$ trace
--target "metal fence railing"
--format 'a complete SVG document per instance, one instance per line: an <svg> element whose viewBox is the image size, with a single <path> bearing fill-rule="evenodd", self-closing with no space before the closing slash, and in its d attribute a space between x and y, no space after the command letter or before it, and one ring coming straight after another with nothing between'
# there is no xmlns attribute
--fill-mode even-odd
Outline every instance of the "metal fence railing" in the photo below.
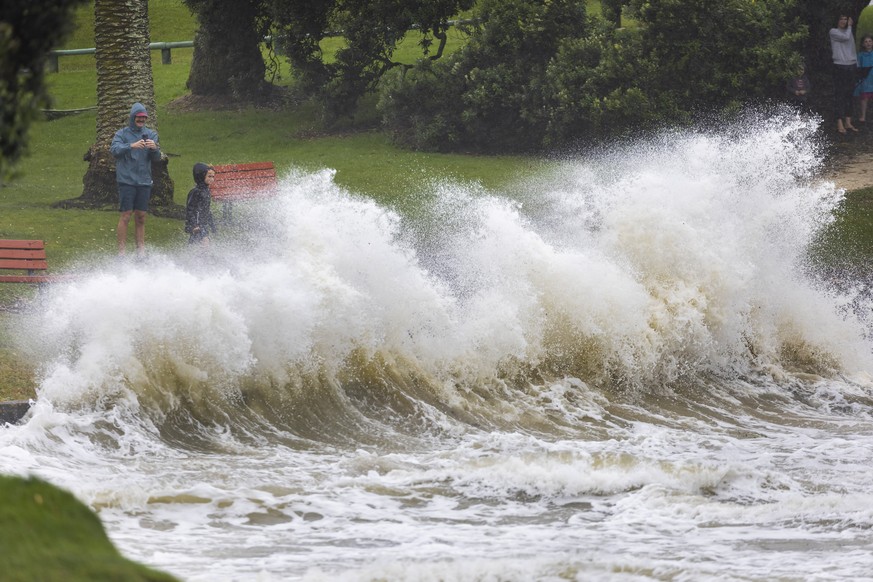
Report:
<svg viewBox="0 0 873 582"><path fill-rule="evenodd" d="M80 55L95 54L96 48L83 48L81 49L53 50L49 53L48 68L48 72L59 72L60 69L59 64L60 57ZM191 48L195 45L192 39L191 41L163 42L150 43L149 50L160 50L162 55L162 64L171 64L171 50L177 48Z"/></svg>
<svg viewBox="0 0 873 582"><path fill-rule="evenodd" d="M76 49L54 50L49 53L48 71L56 73L60 71L60 57L81 55L96 54L96 48L83 48L81 49ZM171 50L181 48L192 48L194 45L194 40L188 41L164 42L149 43L149 50L160 50L162 57L162 64L172 64ZM477 19L462 19L460 20L451 20L446 23L450 26L454 26L477 23ZM342 32L330 32L325 36L342 36ZM273 37L267 36L263 40L268 43ZM415 25L411 28L418 29ZM277 43L279 39L277 36Z"/></svg>

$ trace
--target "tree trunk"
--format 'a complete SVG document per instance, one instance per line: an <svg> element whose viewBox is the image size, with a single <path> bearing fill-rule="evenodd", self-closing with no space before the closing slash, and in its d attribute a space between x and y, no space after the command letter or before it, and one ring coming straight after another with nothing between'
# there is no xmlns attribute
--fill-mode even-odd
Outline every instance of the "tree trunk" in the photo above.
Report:
<svg viewBox="0 0 873 582"><path fill-rule="evenodd" d="M194 51L187 86L193 94L207 96L224 96L236 100L259 100L268 96L271 85L265 81L266 68L260 49L262 34L258 24L261 0L240 0L233 2L202 2L192 3L200 25L194 39Z"/></svg>
<svg viewBox="0 0 873 582"><path fill-rule="evenodd" d="M149 42L148 0L95 0L95 36L97 79L97 107L96 140L84 157L90 164L83 179L84 189L80 198L65 205L99 207L117 204L118 197L115 175L115 161L109 150L115 132L128 124L130 109L134 102L141 102L149 112L148 126L157 131L158 114L156 109ZM167 209L173 206L174 184L168 173L168 160L164 154L160 161L154 163L152 169L153 185L150 207Z"/></svg>
<svg viewBox="0 0 873 582"><path fill-rule="evenodd" d="M622 8L625 3L624 0L601 0L602 16L616 28L621 28L622 24L621 22Z"/></svg>

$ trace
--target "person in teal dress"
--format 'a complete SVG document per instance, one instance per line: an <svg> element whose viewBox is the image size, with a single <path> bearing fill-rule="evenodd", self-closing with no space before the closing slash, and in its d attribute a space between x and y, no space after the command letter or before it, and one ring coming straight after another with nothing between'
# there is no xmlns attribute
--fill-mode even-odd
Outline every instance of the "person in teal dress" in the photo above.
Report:
<svg viewBox="0 0 873 582"><path fill-rule="evenodd" d="M863 75L863 69L867 71L866 75L861 78L856 87L854 94L860 98L860 111L859 122L865 122L868 103L873 97L873 34L866 34L862 37L861 44L861 50L857 55L857 66Z"/></svg>

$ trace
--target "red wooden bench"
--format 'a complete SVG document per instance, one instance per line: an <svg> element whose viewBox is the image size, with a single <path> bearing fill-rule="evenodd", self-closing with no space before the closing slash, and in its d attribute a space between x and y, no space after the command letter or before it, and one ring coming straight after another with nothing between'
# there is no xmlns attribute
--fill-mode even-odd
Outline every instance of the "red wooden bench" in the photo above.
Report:
<svg viewBox="0 0 873 582"><path fill-rule="evenodd" d="M0 274L0 283L23 283L42 284L56 282L70 279L70 275L51 275L45 274L48 268L44 240L16 240L0 239L0 271L21 271L17 274Z"/></svg>
<svg viewBox="0 0 873 582"><path fill-rule="evenodd" d="M273 162L255 162L251 163L218 165L213 166L215 173L215 179L210 186L211 195L213 200L223 202L223 219L229 223L232 219L232 208L233 202L267 198L275 196L278 190L275 168Z"/></svg>

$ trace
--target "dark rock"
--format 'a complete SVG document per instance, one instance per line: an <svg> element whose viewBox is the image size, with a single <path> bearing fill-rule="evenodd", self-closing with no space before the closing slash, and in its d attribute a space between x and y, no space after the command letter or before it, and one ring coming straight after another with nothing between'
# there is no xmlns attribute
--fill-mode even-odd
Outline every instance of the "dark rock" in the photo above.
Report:
<svg viewBox="0 0 873 582"><path fill-rule="evenodd" d="M20 421L28 411L30 407L30 402L21 400L22 401L16 401L0 402L0 425L7 423L14 424Z"/></svg>

